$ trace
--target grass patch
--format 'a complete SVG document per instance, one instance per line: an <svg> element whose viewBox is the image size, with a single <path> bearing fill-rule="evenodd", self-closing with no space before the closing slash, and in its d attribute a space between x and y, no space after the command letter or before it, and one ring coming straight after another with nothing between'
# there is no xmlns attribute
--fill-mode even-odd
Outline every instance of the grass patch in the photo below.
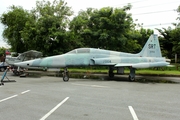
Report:
<svg viewBox="0 0 180 120"><path fill-rule="evenodd" d="M180 70L176 70L175 68L160 68L158 69L151 68L147 69L138 69L136 70L136 74L149 75L164 75L173 76L173 75L177 76L179 75L180 77ZM69 72L74 73L79 73L94 74L96 73L99 74L97 73L102 74L108 74L108 68L100 69L88 68L90 69L86 68L69 68L69 70L68 68ZM124 73L127 74L131 73L129 72L131 71L127 68L126 67ZM116 73L116 71L113 72Z"/></svg>

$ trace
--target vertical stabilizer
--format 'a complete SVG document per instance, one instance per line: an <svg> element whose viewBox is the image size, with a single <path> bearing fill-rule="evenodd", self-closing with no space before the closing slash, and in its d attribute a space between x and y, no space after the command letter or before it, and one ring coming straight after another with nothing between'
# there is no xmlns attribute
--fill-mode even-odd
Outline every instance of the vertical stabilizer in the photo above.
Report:
<svg viewBox="0 0 180 120"><path fill-rule="evenodd" d="M160 51L160 46L158 38L158 35L154 34L152 34L149 38L142 50L139 54L140 56L145 57L162 57L161 50Z"/></svg>

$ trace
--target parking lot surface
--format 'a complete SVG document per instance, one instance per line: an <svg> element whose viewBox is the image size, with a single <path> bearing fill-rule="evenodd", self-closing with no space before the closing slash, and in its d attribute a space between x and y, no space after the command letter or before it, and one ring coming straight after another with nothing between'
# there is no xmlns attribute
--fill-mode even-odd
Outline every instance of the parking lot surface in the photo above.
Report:
<svg viewBox="0 0 180 120"><path fill-rule="evenodd" d="M70 82L63 82L62 77L50 77L46 76L35 78L37 77L25 77L21 78L17 76L9 76L7 77L11 80L16 80L16 82L7 82L4 86L0 86L0 119L5 120L48 120L111 120L163 120L179 120L180 116L180 84L172 83L149 83L131 82L118 80L94 79L78 79L70 78Z"/></svg>

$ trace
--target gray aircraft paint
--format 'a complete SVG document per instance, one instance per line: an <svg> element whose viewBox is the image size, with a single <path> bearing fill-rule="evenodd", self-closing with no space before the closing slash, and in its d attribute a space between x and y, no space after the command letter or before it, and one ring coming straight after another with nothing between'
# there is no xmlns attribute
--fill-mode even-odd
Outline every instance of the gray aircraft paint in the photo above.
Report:
<svg viewBox="0 0 180 120"><path fill-rule="evenodd" d="M166 62L166 59L162 57L159 43L157 35L151 35L140 53L134 54L114 51L101 49L91 48L80 48L76 49L64 54L38 59L23 62L17 63L16 64L17 66L26 67L38 67L57 68L73 66L82 66L95 65L99 65L119 67L123 67L130 66L134 68L139 68L158 67L165 66L169 65L169 62Z"/></svg>

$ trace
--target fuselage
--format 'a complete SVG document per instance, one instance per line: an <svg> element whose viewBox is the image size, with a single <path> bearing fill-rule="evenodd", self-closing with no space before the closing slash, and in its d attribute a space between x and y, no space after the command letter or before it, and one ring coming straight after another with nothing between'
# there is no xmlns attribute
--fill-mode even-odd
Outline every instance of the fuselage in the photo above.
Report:
<svg viewBox="0 0 180 120"><path fill-rule="evenodd" d="M18 66L25 67L39 67L56 68L74 66L79 66L98 65L115 65L120 63L125 64L127 64L132 63L130 64L137 63L148 63L161 62L165 62L165 58L161 57L143 57L138 54L134 54L121 52L107 50L91 48L78 48L80 49L76 49L64 54L60 55L43 58L27 61L15 64Z"/></svg>

